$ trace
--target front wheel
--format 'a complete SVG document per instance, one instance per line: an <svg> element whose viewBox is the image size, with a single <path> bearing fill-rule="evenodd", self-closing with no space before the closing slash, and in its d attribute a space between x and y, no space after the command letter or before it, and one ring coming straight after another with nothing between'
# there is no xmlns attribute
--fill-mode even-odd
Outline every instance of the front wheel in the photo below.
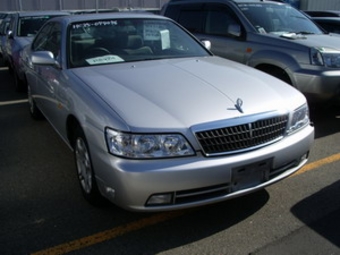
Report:
<svg viewBox="0 0 340 255"><path fill-rule="evenodd" d="M84 133L81 128L77 128L75 134L74 153L77 171L78 180L84 197L90 204L97 206L103 204L103 198L99 192L95 178L94 172L90 155L88 144L86 139Z"/></svg>

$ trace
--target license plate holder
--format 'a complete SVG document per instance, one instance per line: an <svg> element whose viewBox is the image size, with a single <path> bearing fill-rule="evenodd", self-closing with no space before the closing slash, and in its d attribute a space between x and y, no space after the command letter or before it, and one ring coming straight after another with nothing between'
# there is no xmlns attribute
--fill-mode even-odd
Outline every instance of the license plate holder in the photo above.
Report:
<svg viewBox="0 0 340 255"><path fill-rule="evenodd" d="M269 180L269 174L272 164L272 159L268 159L266 160L260 161L250 164L238 167L232 169L232 181L231 186L232 192L256 186L268 180Z"/></svg>

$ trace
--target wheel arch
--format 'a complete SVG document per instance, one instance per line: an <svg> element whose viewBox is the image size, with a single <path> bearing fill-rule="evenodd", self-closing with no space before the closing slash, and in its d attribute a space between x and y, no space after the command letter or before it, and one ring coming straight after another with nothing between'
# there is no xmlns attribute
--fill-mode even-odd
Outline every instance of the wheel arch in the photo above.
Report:
<svg viewBox="0 0 340 255"><path fill-rule="evenodd" d="M291 55L283 52L279 52L274 50L265 50L254 53L248 61L248 65L271 75L280 79L293 86L297 88L294 76L294 70L299 70L299 64L295 58Z"/></svg>
<svg viewBox="0 0 340 255"><path fill-rule="evenodd" d="M257 69L273 76L287 83L288 84L293 86L293 83L291 78L284 68L269 64L261 64L254 67Z"/></svg>
<svg viewBox="0 0 340 255"><path fill-rule="evenodd" d="M67 138L69 143L72 148L74 149L75 144L76 134L78 128L81 128L81 125L79 121L74 115L69 115L66 122Z"/></svg>

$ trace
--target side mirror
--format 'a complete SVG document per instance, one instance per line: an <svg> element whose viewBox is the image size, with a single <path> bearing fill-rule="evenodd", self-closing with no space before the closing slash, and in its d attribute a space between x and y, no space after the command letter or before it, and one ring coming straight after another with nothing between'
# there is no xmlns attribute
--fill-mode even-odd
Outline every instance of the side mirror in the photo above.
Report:
<svg viewBox="0 0 340 255"><path fill-rule="evenodd" d="M241 35L241 26L237 24L232 24L228 26L228 34L229 34L236 37L240 37Z"/></svg>
<svg viewBox="0 0 340 255"><path fill-rule="evenodd" d="M13 32L12 30L8 30L7 35L9 39L14 39Z"/></svg>
<svg viewBox="0 0 340 255"><path fill-rule="evenodd" d="M47 65L54 66L58 68L60 68L60 66L58 62L54 59L54 56L52 52L48 51L36 51L31 54L31 63L37 65Z"/></svg>
<svg viewBox="0 0 340 255"><path fill-rule="evenodd" d="M206 49L211 50L211 42L208 40L201 40L201 42Z"/></svg>

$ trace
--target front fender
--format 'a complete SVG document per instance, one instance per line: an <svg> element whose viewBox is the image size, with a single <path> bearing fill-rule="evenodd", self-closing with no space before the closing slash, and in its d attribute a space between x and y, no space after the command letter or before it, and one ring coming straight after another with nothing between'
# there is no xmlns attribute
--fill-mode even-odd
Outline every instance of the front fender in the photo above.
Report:
<svg viewBox="0 0 340 255"><path fill-rule="evenodd" d="M295 75L294 74L296 70L300 69L299 64L296 60L292 55L281 52L279 52L271 50L263 50L257 52L250 56L250 57L247 62L247 65L252 67L257 68L261 65L271 66L279 68L285 71L290 78L291 82L294 87L296 83Z"/></svg>

